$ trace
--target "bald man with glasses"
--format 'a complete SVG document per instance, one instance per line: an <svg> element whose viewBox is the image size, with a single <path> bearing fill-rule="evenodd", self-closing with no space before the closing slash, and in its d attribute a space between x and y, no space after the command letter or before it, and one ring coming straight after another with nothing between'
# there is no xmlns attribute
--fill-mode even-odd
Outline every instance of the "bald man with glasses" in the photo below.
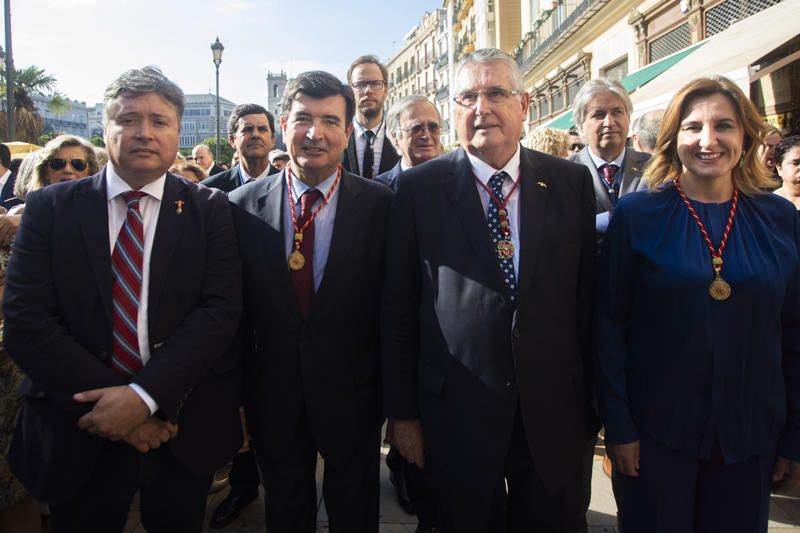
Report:
<svg viewBox="0 0 800 533"><path fill-rule="evenodd" d="M365 55L354 60L347 72L347 79L354 92L356 103L356 111L353 123L354 127L341 163L344 169L358 175L370 179L391 169L400 158L393 148L387 132L384 117L384 104L388 94L387 69L374 55Z"/></svg>

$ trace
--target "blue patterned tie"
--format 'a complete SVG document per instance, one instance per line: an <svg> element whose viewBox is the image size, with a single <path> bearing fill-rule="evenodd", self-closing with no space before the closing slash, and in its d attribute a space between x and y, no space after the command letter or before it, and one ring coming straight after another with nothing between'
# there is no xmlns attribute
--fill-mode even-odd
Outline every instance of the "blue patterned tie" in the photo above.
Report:
<svg viewBox="0 0 800 533"><path fill-rule="evenodd" d="M490 199L487 215L487 219L491 237L494 247L495 255L498 242L503 239L503 231L500 224L499 207L493 199ZM508 287L511 301L515 302L517 294L517 285L513 260L513 256L503 259L499 259L505 282ZM504 171L490 177L489 184L492 192L497 200L502 204L504 200L502 189L503 183L508 174ZM506 215L506 221L510 222L509 217Z"/></svg>

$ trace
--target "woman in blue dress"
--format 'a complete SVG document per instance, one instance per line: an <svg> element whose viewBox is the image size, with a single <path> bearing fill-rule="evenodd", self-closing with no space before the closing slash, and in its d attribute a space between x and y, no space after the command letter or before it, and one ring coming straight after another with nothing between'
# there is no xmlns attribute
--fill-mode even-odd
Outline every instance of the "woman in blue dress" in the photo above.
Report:
<svg viewBox="0 0 800 533"><path fill-rule="evenodd" d="M601 260L595 336L599 400L608 451L614 461L613 484L621 533L767 532L769 496L773 484L786 489L800 480L800 267L798 218L795 208L783 198L762 192L772 181L759 156L765 126L753 105L736 85L723 77L695 79L675 94L663 118L655 152L645 173L651 189L621 198L608 229Z"/></svg>

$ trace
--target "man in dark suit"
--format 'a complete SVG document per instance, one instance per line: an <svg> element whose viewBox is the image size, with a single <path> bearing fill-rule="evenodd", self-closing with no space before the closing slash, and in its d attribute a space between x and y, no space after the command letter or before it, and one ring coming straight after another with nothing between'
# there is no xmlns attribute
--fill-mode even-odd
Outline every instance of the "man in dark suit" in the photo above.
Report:
<svg viewBox="0 0 800 533"><path fill-rule="evenodd" d="M569 532L587 531L585 516L589 501L593 445L599 424L591 402L590 317L595 263L593 217L594 199L591 177L584 167L519 146L529 104L516 62L501 50L481 49L463 59L456 73L456 127L462 148L406 171L400 178L390 217L382 318L384 407L393 425L392 442L410 462L433 467L442 532L454 533L527 530Z"/></svg>
<svg viewBox="0 0 800 533"><path fill-rule="evenodd" d="M586 166L592 174L596 199L596 228L599 243L605 233L611 215L618 199L627 193L646 188L646 184L641 182L642 173L650 155L626 147L632 104L625 88L617 81L597 77L585 83L576 96L573 106L573 119L586 145L579 153L570 155L568 159Z"/></svg>
<svg viewBox="0 0 800 533"><path fill-rule="evenodd" d="M341 170L340 157L352 128L354 102L352 90L330 74L318 71L303 73L288 84L283 97L281 124L291 161L282 172L243 186L229 195L242 254L245 302L243 316L244 330L252 335L245 343L245 362L247 370L246 412L266 492L267 529L282 532L314 532L316 524L315 472L318 452L325 461L323 493L331 531L377 533L379 505L379 448L381 423L378 322L385 244L385 231L392 194L389 188Z"/></svg>
<svg viewBox="0 0 800 533"><path fill-rule="evenodd" d="M214 157L210 148L206 144L201 144L194 147L192 151L192 158L196 164L200 166L209 177L217 174L226 170L226 169L214 161Z"/></svg>
<svg viewBox="0 0 800 533"><path fill-rule="evenodd" d="M261 106L256 104L242 104L235 107L228 121L228 141L238 155L239 164L203 180L201 184L228 193L250 181L270 175L279 171L269 163L269 155L275 141L274 118L271 113Z"/></svg>
<svg viewBox="0 0 800 533"><path fill-rule="evenodd" d="M223 194L194 185L167 172L177 151L183 103L182 91L152 66L125 72L105 92L104 137L110 161L102 172L89 178L49 186L27 195L25 215L16 237L5 292L5 348L28 377L22 388L24 403L10 453L11 469L34 496L49 504L54 532L123 531L134 494L139 491L143 526L149 531L201 531L207 494L214 470L224 464L241 444L239 418L241 367L239 357L226 351L238 323L241 306L240 262L229 207Z"/></svg>
<svg viewBox="0 0 800 533"><path fill-rule="evenodd" d="M365 55L354 60L347 72L347 80L353 89L356 99L356 109L353 124L354 131L350 137L342 161L344 169L369 179L392 168L400 158L393 148L386 131L384 119L384 103L388 93L388 73L385 66L374 55Z"/></svg>

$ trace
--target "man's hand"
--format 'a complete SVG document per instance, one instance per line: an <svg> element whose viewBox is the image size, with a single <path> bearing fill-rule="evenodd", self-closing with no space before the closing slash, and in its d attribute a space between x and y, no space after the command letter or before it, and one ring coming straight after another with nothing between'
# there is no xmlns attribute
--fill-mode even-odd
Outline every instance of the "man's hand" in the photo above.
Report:
<svg viewBox="0 0 800 533"><path fill-rule="evenodd" d="M149 408L133 389L127 386L115 386L76 393L73 398L78 402L85 403L96 402L92 410L78 420L79 427L99 436L113 440L119 440L123 439L150 416Z"/></svg>
<svg viewBox="0 0 800 533"><path fill-rule="evenodd" d="M419 419L412 420L390 420L387 429L387 439L389 443L396 447L402 456L408 461L415 464L421 469L424 467L425 460L424 447L421 423Z"/></svg>
<svg viewBox="0 0 800 533"><path fill-rule="evenodd" d="M611 458L616 469L623 475L631 477L638 477L640 464L640 441L637 440L631 443L614 445L608 444L607 450Z"/></svg>
<svg viewBox="0 0 800 533"><path fill-rule="evenodd" d="M141 453L145 453L152 449L156 449L176 436L178 432L178 427L173 424L152 416L150 416L147 420L125 436L123 440L135 448Z"/></svg>
<svg viewBox="0 0 800 533"><path fill-rule="evenodd" d="M16 234L20 224L21 219L21 215L6 215L1 217L0 218L0 247L5 247L9 245Z"/></svg>
<svg viewBox="0 0 800 533"><path fill-rule="evenodd" d="M786 458L778 456L773 470L772 479L772 490L776 493L787 493L800 486L800 463L794 462Z"/></svg>

